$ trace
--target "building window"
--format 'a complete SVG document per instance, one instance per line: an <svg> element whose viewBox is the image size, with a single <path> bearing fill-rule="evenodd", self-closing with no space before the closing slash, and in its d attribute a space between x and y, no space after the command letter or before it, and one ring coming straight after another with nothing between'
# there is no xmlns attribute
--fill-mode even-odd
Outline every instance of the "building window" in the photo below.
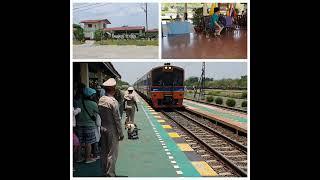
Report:
<svg viewBox="0 0 320 180"><path fill-rule="evenodd" d="M106 24L103 24L103 28L106 28Z"/></svg>
<svg viewBox="0 0 320 180"><path fill-rule="evenodd" d="M92 28L92 24L88 24L88 27L91 28Z"/></svg>

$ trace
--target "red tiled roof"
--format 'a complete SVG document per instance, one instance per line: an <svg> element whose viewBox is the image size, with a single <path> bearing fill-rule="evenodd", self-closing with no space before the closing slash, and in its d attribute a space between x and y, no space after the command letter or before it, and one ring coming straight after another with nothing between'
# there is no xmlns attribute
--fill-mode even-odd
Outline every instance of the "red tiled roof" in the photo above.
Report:
<svg viewBox="0 0 320 180"><path fill-rule="evenodd" d="M150 29L145 32L158 32L158 29Z"/></svg>
<svg viewBox="0 0 320 180"><path fill-rule="evenodd" d="M104 19L100 20L84 20L80 22L83 23L98 23L102 21L106 22L108 24L112 24L108 21L110 20Z"/></svg>
<svg viewBox="0 0 320 180"><path fill-rule="evenodd" d="M126 27L116 27L108 28L104 28L105 31L123 31L127 30L125 31L136 30L143 30L145 29L144 26L130 26Z"/></svg>

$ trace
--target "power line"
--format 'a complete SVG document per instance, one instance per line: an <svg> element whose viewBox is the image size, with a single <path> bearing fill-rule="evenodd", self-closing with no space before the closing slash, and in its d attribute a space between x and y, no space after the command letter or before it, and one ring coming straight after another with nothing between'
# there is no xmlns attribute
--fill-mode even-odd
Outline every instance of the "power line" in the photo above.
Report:
<svg viewBox="0 0 320 180"><path fill-rule="evenodd" d="M99 4L100 3L93 3L95 4L89 3L91 4L84 4L84 6L82 6L78 7L78 6L73 8L73 10L79 9L92 6Z"/></svg>
<svg viewBox="0 0 320 180"><path fill-rule="evenodd" d="M76 9L82 8L90 6L97 4L99 3L83 3L85 4L75 5L74 3L73 8L73 10Z"/></svg>
<svg viewBox="0 0 320 180"><path fill-rule="evenodd" d="M74 11L74 13L83 11L95 8L101 7L107 5L110 5L108 4L102 4L102 5L88 8L86 9L81 9L77 11Z"/></svg>
<svg viewBox="0 0 320 180"><path fill-rule="evenodd" d="M77 9L73 11L75 12L79 12L91 9L98 7L100 7L105 5L107 4L98 4L98 3L94 5L91 5L91 7L84 9Z"/></svg>

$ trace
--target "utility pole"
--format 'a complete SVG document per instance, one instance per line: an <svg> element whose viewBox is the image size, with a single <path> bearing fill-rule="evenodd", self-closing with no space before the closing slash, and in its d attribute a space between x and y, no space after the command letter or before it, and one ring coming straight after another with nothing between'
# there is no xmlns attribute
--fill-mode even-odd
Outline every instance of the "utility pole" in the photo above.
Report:
<svg viewBox="0 0 320 180"><path fill-rule="evenodd" d="M146 31L148 31L148 26L147 13L148 13L147 6L147 2L146 4Z"/></svg>
<svg viewBox="0 0 320 180"><path fill-rule="evenodd" d="M201 76L199 80L198 84L194 92L194 99L199 100L199 99L201 100L205 99L205 62L203 62L202 65L202 71ZM198 88L200 90L198 98L196 97Z"/></svg>
<svg viewBox="0 0 320 180"><path fill-rule="evenodd" d="M146 37L146 33L148 29L148 25L147 16L148 11L147 10L147 3L145 3L145 8L141 7L145 13L146 14L145 19L146 17L146 24L145 31L145 35Z"/></svg>
<svg viewBox="0 0 320 180"><path fill-rule="evenodd" d="M202 65L202 69L201 80L200 95L200 99L205 99L205 62L203 62Z"/></svg>

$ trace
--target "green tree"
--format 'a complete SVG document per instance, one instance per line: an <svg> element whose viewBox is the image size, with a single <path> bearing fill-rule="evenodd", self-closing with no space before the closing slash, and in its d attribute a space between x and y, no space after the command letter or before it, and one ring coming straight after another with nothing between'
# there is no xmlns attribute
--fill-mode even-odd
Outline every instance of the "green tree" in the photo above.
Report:
<svg viewBox="0 0 320 180"><path fill-rule="evenodd" d="M124 85L128 85L129 86L131 84L127 83L129 82L123 81L119 79L118 81L117 79L117 85L121 86Z"/></svg>
<svg viewBox="0 0 320 180"><path fill-rule="evenodd" d="M201 25L201 21L203 17L203 8L194 8L193 11L193 25L197 27L200 27Z"/></svg>
<svg viewBox="0 0 320 180"><path fill-rule="evenodd" d="M100 41L103 37L103 30L99 29L95 31L94 36L95 41Z"/></svg>
<svg viewBox="0 0 320 180"><path fill-rule="evenodd" d="M83 28L79 25L77 24L73 24L73 30L74 28L73 32L75 39L79 41L83 41L85 40Z"/></svg>
<svg viewBox="0 0 320 180"><path fill-rule="evenodd" d="M190 77L186 80L185 81L184 85L185 83L185 86L190 87L194 86L198 83L199 79L198 77L192 76L194 77Z"/></svg>

